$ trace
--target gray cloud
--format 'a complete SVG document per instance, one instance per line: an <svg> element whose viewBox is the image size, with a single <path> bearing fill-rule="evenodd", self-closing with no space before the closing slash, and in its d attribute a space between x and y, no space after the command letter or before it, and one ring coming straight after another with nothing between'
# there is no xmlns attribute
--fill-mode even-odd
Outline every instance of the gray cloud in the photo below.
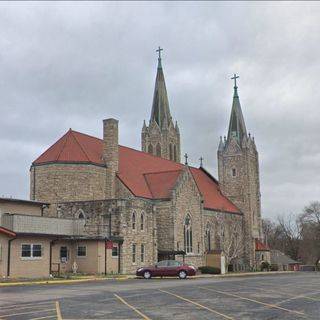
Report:
<svg viewBox="0 0 320 320"><path fill-rule="evenodd" d="M156 70L155 48L159 45L164 46L163 63L172 114L178 120L182 136L183 152L188 152L193 165L197 165L199 156L204 156L206 165L215 176L217 172L216 152L219 136L226 134L232 99L232 83L229 77L235 72L240 73L239 92L248 131L254 134L260 155L261 185L264 215L270 217L287 212L298 212L307 202L319 198L320 159L319 126L320 121L319 104L320 99L319 82L320 5L316 3L193 3L62 3L0 3L0 195L28 198L28 171L32 161L71 127L76 130L97 136L102 136L102 119L111 116L120 119L120 144L139 148L142 121L149 118Z"/></svg>

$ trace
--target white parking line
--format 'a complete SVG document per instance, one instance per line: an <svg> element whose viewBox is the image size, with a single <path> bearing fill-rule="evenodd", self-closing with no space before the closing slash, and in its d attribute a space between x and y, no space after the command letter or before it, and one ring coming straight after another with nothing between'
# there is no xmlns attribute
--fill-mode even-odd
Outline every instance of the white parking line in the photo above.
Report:
<svg viewBox="0 0 320 320"><path fill-rule="evenodd" d="M245 297L239 296L241 295L233 294L228 292L217 290L212 289L204 287L199 287L199 288L210 291L233 297L244 300L252 302L263 305L267 307L277 309L291 313L297 314L303 316L305 316L306 315L302 312L294 310L287 309L282 307L280 307L274 304L270 304L262 302L261 301Z"/></svg>

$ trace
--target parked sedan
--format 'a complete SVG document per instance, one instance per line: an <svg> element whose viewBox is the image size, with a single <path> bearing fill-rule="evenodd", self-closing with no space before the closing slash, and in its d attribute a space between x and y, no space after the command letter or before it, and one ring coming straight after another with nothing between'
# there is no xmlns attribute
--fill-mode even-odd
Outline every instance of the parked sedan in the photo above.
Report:
<svg viewBox="0 0 320 320"><path fill-rule="evenodd" d="M178 261L172 260L165 260L158 262L155 266L145 267L140 268L136 271L136 275L140 277L144 277L145 279L149 279L152 277L157 277L168 276L177 277L177 276L181 279L185 279L189 276L194 276L196 273L196 269L194 266L188 265Z"/></svg>

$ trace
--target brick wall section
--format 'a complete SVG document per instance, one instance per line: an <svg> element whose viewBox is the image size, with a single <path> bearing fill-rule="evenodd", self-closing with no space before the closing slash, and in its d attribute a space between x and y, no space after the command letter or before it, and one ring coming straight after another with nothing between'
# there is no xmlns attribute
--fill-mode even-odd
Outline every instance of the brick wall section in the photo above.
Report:
<svg viewBox="0 0 320 320"><path fill-rule="evenodd" d="M86 224L85 229L88 235L95 236L109 237L110 214L111 212L111 236L122 238L124 241L121 247L121 273L134 273L139 266L154 264L157 260L157 242L156 221L151 202L147 200L139 199L128 199L120 200L116 200L85 201L61 203L58 206L58 216L66 218L77 218L80 212L83 212L86 218ZM136 262L132 263L132 244L136 244ZM141 262L141 244L145 245L145 257L144 262ZM134 230L132 227L132 215L134 211L136 215L136 225ZM141 231L141 214L144 213L144 227Z"/></svg>
<svg viewBox="0 0 320 320"><path fill-rule="evenodd" d="M30 179L31 183L30 194L31 199L50 203L54 203L66 201L89 200L105 199L106 172L106 168L104 167L88 164L62 164L56 163L54 164L49 164L36 166L32 166L30 172Z"/></svg>
<svg viewBox="0 0 320 320"><path fill-rule="evenodd" d="M119 160L118 132L118 120L112 119L103 120L103 157L107 167L106 172L107 170L105 185L105 189L106 193L105 194L107 199L111 199L115 198L116 192L116 173L118 172Z"/></svg>

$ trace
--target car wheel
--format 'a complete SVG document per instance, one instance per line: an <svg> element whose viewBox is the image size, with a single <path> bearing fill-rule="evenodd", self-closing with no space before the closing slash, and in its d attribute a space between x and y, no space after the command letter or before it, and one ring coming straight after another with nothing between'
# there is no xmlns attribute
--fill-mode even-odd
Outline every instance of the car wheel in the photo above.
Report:
<svg viewBox="0 0 320 320"><path fill-rule="evenodd" d="M151 272L149 271L145 271L143 275L145 279L150 279L151 277Z"/></svg>
<svg viewBox="0 0 320 320"><path fill-rule="evenodd" d="M187 274L186 271L182 270L183 271L180 271L178 275L180 279L186 279L187 278Z"/></svg>

